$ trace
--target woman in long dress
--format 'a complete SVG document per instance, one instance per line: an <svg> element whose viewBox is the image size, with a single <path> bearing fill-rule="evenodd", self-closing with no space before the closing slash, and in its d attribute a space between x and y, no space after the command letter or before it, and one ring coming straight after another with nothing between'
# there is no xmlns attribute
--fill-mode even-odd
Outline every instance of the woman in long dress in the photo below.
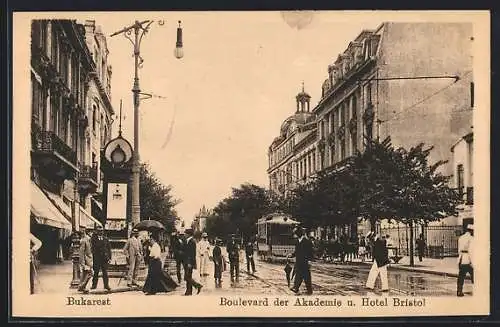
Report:
<svg viewBox="0 0 500 327"><path fill-rule="evenodd" d="M157 293L164 292L169 292L174 290L178 286L175 282L170 276L170 275L163 271L162 267L161 258L161 251L160 247L158 243L158 235L152 234L150 239L149 256L149 261L148 272L146 280L143 288L143 292L147 295L153 295Z"/></svg>

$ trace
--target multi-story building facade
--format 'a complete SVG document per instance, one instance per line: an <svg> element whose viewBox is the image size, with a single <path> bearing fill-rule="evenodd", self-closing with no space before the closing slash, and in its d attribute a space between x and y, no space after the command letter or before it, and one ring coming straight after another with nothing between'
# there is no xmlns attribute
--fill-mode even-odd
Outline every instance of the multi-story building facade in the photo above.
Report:
<svg viewBox="0 0 500 327"><path fill-rule="evenodd" d="M90 198L98 190L100 182L98 150L93 157L92 142L104 142L100 133L95 133L92 129L95 125L97 116L104 112L109 120L102 120L103 129L110 133L112 109L109 99L109 94L92 91L102 85L102 76L96 74L96 63L86 41L86 28L73 20L34 20L32 24L31 65L32 113L31 132L32 136L31 155L31 223L31 232L42 241L41 262L52 262L69 256L69 234L81 226L92 228L101 222L92 215L90 208ZM98 101L100 111L93 110L94 101ZM107 55L107 49L100 50Z"/></svg>
<svg viewBox="0 0 500 327"><path fill-rule="evenodd" d="M430 155L431 162L450 159L450 148L457 139L471 131L474 87L472 69L472 25L467 23L383 23L376 30L363 30L328 67L328 78L322 83L322 96L317 105L312 109L308 123L314 121L315 126L311 129L307 147L313 149L312 171L341 167L345 159L364 149L364 137L383 139L389 135L394 145L409 148L421 142L434 147ZM268 171L271 189L294 187L289 179L276 177L278 170L285 162L292 162L298 158L294 151L285 158L276 154L285 136L282 126L280 137L273 141L269 151L270 167ZM446 165L442 171L446 174L452 174L451 165ZM361 225L361 232L371 227Z"/></svg>
<svg viewBox="0 0 500 327"><path fill-rule="evenodd" d="M306 180L316 172L317 149L316 142L317 138L316 129L316 118L310 109L310 95L305 92L303 87L301 92L296 95L296 112L282 123L280 130L280 135L274 139L268 150L269 167L268 172L270 179L270 190L284 194L293 187Z"/></svg>

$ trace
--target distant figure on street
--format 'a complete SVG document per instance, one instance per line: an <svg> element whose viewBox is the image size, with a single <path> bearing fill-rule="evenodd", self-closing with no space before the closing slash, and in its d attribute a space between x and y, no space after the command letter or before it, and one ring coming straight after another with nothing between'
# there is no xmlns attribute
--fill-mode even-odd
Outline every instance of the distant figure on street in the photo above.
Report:
<svg viewBox="0 0 500 327"><path fill-rule="evenodd" d="M234 281L238 282L239 280L239 254L240 248L238 243L236 242L235 235L233 234L230 241L227 245L227 250L230 264L230 268L231 282L235 282Z"/></svg>
<svg viewBox="0 0 500 327"><path fill-rule="evenodd" d="M197 244L197 252L199 265L198 270L199 268L200 277L208 276L208 270L207 266L209 261L210 251L210 244L208 241L208 234L205 232L202 233L202 238Z"/></svg>
<svg viewBox="0 0 500 327"><path fill-rule="evenodd" d="M124 247L124 250L128 265L128 277L127 275L128 282L127 286L131 287L138 286L136 280L138 268L142 257L142 246L138 238L139 231L134 228L131 233L130 237L127 241Z"/></svg>
<svg viewBox="0 0 500 327"><path fill-rule="evenodd" d="M193 236L193 229L186 229L185 232L187 238L184 253L185 257L184 258L185 270L186 290L185 295L189 296L192 295L192 289L193 287L197 288L197 294L201 292L202 285L195 281L192 276L193 274L193 269L197 269L196 246L197 248L196 242Z"/></svg>
<svg viewBox="0 0 500 327"><path fill-rule="evenodd" d="M312 285L309 260L312 260L313 251L311 242L304 234L304 230L299 226L295 231L297 238L295 246L295 251L287 257L295 257L295 276L294 285L291 290L295 293L298 293L303 280L305 282L308 295L312 294Z"/></svg>
<svg viewBox="0 0 500 327"><path fill-rule="evenodd" d="M181 269L184 265L184 252L185 244L184 235L182 234L177 233L175 230L172 234L170 249L174 259L175 259L176 265L176 272L177 278L179 283L181 283Z"/></svg>
<svg viewBox="0 0 500 327"><path fill-rule="evenodd" d="M471 278L471 282L474 283L473 255L472 254L474 238L473 235L474 228L472 224L468 224L466 228L466 232L459 238L458 243L458 249L459 253L458 262L458 267L459 271L457 283L457 297L464 297L463 289L464 281L467 273L469 273Z"/></svg>
<svg viewBox="0 0 500 327"><path fill-rule="evenodd" d="M167 273L162 269L161 254L161 249L159 243L159 235L156 233L152 233L150 236L149 263L148 268L148 272L145 283L143 288L143 292L147 295L154 295L162 292L166 293L174 290L178 286L168 273Z"/></svg>
<svg viewBox="0 0 500 327"><path fill-rule="evenodd" d="M212 253L212 259L214 263L214 271L215 287L220 289L221 285L222 281L221 281L223 266L223 258L221 249L220 244L221 246L221 240L218 238L215 239L215 244Z"/></svg>
<svg viewBox="0 0 500 327"><path fill-rule="evenodd" d="M374 288L375 282L379 274L381 279L382 289L383 292L388 292L389 290L387 274L387 266L389 262L388 252L385 240L380 235L376 235L373 245L373 263L369 273L368 278L366 283L366 287L371 290L375 289Z"/></svg>
<svg viewBox="0 0 500 327"><path fill-rule="evenodd" d="M392 238L389 236L391 235L386 235L385 239L386 243L386 247L388 248L388 254L389 260L393 259L395 256L394 247L394 243L393 245Z"/></svg>
<svg viewBox="0 0 500 327"><path fill-rule="evenodd" d="M41 248L42 244L42 242L36 237L32 234L30 232L30 294L34 294L34 286L36 271L36 257L37 251Z"/></svg>
<svg viewBox="0 0 500 327"><path fill-rule="evenodd" d="M421 263L425 252L426 244L422 233L421 233L416 241L416 246L418 254L419 260Z"/></svg>
<svg viewBox="0 0 500 327"><path fill-rule="evenodd" d="M359 236L359 240L358 245L359 243L358 251L358 255L360 258L362 262L364 262L366 257L366 241L364 237L363 236Z"/></svg>
<svg viewBox="0 0 500 327"><path fill-rule="evenodd" d="M92 271L93 259L91 245L91 241L90 237L87 233L86 227L81 227L81 232L82 236L80 240L79 255L79 261L81 269L81 277L79 286L78 291L86 294L88 291L86 288L87 285L92 276Z"/></svg>
<svg viewBox="0 0 500 327"><path fill-rule="evenodd" d="M111 259L111 249L110 244L108 238L104 234L103 227L99 225L96 229L96 231L92 236L91 241L91 245L93 260L93 276L91 289L95 289L97 287L99 272L102 271L102 276L105 289L109 291L112 289L109 286L109 280L107 271L109 263Z"/></svg>
<svg viewBox="0 0 500 327"><path fill-rule="evenodd" d="M247 272L250 273L250 272L254 273L256 272L254 258L254 248L253 243L249 240L246 244L245 248L247 267ZM251 268L253 270L250 270L250 266Z"/></svg>

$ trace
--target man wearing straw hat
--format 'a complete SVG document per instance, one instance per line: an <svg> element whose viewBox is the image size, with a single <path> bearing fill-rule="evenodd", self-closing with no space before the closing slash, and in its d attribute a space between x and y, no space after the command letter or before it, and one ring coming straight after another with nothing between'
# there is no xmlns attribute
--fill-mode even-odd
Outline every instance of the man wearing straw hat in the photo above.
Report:
<svg viewBox="0 0 500 327"><path fill-rule="evenodd" d="M134 228L131 233L130 237L127 241L124 247L125 257L126 255L128 266L128 277L127 275L128 282L127 286L131 287L138 286L136 281L137 273L140 262L142 255L142 247L140 242L138 238L138 233L139 233L138 229Z"/></svg>
<svg viewBox="0 0 500 327"><path fill-rule="evenodd" d="M472 224L468 224L466 228L466 232L459 238L458 243L458 249L459 253L458 260L459 271L457 283L457 296L460 297L464 296L463 289L464 282L466 274L469 273L471 277L471 281L473 284L473 257L471 252L474 238L473 237L473 232L474 228Z"/></svg>
<svg viewBox="0 0 500 327"><path fill-rule="evenodd" d="M78 291L85 293L89 293L86 287L92 276L92 271L93 259L90 238L85 227L83 226L80 228L82 236L80 240L79 255L80 264L82 271L82 273L79 286Z"/></svg>

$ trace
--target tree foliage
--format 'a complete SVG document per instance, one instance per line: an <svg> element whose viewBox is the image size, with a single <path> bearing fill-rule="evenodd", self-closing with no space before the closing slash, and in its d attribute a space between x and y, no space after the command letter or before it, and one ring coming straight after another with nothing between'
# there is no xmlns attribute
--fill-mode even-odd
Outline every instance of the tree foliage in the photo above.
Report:
<svg viewBox="0 0 500 327"><path fill-rule="evenodd" d="M151 170L148 164L142 162L140 169L140 194L141 216L141 220L145 220L148 219L160 221L166 228L167 232L172 231L175 225L175 221L179 219L175 207L180 201L174 198L171 193L172 189L171 185L165 186Z"/></svg>
<svg viewBox="0 0 500 327"><path fill-rule="evenodd" d="M457 192L449 187L449 176L445 176L438 172L439 168L447 162L443 161L429 164L428 157L433 147L425 147L423 143L407 150L402 147L395 149L389 137L383 141L367 140L366 149L345 161L342 168L332 172L319 172L315 178L293 190L281 208L298 219L307 227L342 225L355 222L358 217L370 220L372 226L381 219L397 220L405 223L437 220L457 213L457 206L460 202Z"/></svg>
<svg viewBox="0 0 500 327"><path fill-rule="evenodd" d="M240 187L232 189L232 194L218 203L213 210L213 214L207 218L207 222L206 231L211 235L226 238L230 234L237 234L246 238L252 238L256 233L256 224L258 219L264 215L278 208L277 202L279 199L275 198L265 189L254 184L244 183Z"/></svg>

